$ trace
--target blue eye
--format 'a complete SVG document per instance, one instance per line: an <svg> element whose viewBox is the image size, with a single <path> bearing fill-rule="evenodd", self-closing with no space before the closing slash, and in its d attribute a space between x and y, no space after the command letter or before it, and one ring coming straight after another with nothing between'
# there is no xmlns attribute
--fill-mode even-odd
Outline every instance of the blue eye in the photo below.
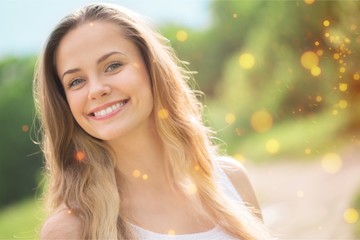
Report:
<svg viewBox="0 0 360 240"><path fill-rule="evenodd" d="M106 69L105 72L112 71L122 66L122 64L118 63L114 63L110 64Z"/></svg>
<svg viewBox="0 0 360 240"><path fill-rule="evenodd" d="M83 79L74 79L74 80L69 82L68 86L70 87L68 88L74 87L78 85L84 81Z"/></svg>

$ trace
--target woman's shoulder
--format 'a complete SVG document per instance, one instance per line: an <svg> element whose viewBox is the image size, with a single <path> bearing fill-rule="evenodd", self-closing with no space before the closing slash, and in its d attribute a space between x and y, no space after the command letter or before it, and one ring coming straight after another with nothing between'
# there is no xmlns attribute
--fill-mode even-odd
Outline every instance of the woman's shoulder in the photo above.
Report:
<svg viewBox="0 0 360 240"><path fill-rule="evenodd" d="M81 229L82 231L82 223L80 217L79 217L66 208L63 208L58 210L46 220L41 230L41 239L78 239L82 238Z"/></svg>
<svg viewBox="0 0 360 240"><path fill-rule="evenodd" d="M232 184L239 194L245 203L255 210L255 214L260 218L262 218L258 201L246 169L243 164L231 157L226 156L218 157L218 163L221 168L226 174L230 180Z"/></svg>

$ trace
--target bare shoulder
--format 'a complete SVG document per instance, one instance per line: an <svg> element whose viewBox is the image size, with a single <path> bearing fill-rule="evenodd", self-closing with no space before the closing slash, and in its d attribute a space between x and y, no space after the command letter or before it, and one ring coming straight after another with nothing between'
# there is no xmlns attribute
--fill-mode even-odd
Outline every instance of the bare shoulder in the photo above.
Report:
<svg viewBox="0 0 360 240"><path fill-rule="evenodd" d="M220 166L229 178L232 183L237 191L244 201L249 207L254 208L255 213L260 219L262 218L260 209L258 201L252 185L245 167L238 161L230 157L220 157L218 161Z"/></svg>
<svg viewBox="0 0 360 240"><path fill-rule="evenodd" d="M66 209L64 209L56 212L46 220L42 228L41 233L41 239L80 239L82 235L81 232L82 226L81 219L70 211Z"/></svg>

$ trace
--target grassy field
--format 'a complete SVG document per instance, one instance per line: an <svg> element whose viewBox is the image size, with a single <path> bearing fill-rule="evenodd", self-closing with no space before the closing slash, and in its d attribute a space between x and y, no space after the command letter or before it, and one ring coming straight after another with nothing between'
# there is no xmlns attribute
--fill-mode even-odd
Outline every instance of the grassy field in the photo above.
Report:
<svg viewBox="0 0 360 240"><path fill-rule="evenodd" d="M42 221L44 217L44 213L41 206L41 202L37 201L33 198L28 198L30 199L23 200L0 210L0 239L39 239L39 232Z"/></svg>

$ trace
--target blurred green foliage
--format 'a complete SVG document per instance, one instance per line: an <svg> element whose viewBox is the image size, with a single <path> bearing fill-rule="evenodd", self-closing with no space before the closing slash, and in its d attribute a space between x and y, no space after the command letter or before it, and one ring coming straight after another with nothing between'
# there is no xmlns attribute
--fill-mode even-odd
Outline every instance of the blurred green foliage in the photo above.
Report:
<svg viewBox="0 0 360 240"><path fill-rule="evenodd" d="M15 204L6 207L1 210L0 219L0 239L39 239L39 234L42 221L43 222L45 215L43 207L39 201L33 198L27 198L27 199L19 201Z"/></svg>
<svg viewBox="0 0 360 240"><path fill-rule="evenodd" d="M1 111L0 120L0 132L1 136L0 141L0 206L8 204L14 201L33 194L37 187L36 174L39 170L41 165L41 155L38 148L32 141L30 136L34 115L34 108L32 94L32 80L35 57L17 58L10 57L0 61L0 107Z"/></svg>
<svg viewBox="0 0 360 240"><path fill-rule="evenodd" d="M196 78L201 90L205 91L207 97L205 101L207 106L205 117L217 132L217 136L225 142L223 146L229 154L247 158L257 161L288 156L303 158L311 158L328 151L336 151L344 144L359 143L360 111L358 106L360 99L359 92L360 88L358 60L360 56L360 19L356 17L360 7L359 2L339 1L316 1L311 6L302 1L213 1L211 8L213 15L211 28L201 32L185 29L181 29L188 32L188 39L184 42L176 36L180 28L169 27L164 29L165 35L169 36L174 47L182 59L190 62L190 69L197 71ZM311 64L312 59L306 58L302 64L301 59L305 51L313 54L318 62L313 67L322 73L312 73L313 69L308 69L303 66ZM266 130L257 129L259 124L267 124L265 120L255 114L260 111L270 115L270 127ZM248 64L252 61L254 66L241 66ZM251 58L240 59L247 54Z"/></svg>

